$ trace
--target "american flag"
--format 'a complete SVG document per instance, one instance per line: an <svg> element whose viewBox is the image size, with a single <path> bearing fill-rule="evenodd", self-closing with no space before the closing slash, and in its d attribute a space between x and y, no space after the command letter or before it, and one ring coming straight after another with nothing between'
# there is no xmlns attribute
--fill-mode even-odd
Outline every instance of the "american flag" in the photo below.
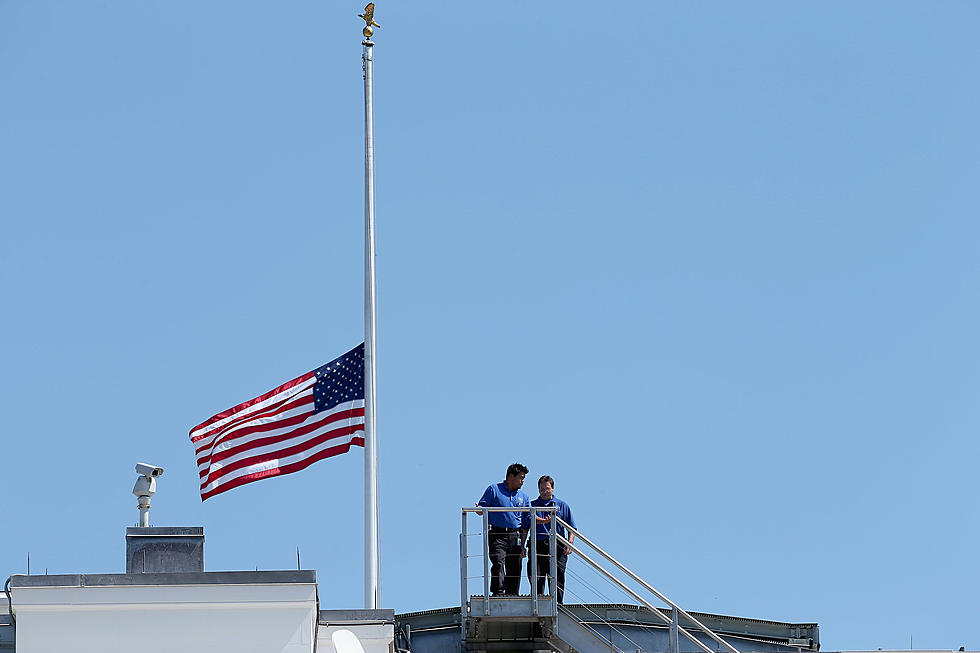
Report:
<svg viewBox="0 0 980 653"><path fill-rule="evenodd" d="M190 439L195 448L201 483L200 488L202 501L235 487L265 478L299 471L319 460L347 452L352 445L364 446L364 343L339 358L255 398L215 415L190 431Z"/></svg>

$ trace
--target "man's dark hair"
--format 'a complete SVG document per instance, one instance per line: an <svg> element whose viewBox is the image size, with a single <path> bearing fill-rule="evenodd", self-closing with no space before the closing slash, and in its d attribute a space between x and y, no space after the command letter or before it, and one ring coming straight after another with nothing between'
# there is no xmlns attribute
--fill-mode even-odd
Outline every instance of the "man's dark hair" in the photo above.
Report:
<svg viewBox="0 0 980 653"><path fill-rule="evenodd" d="M514 463L508 467L506 472L507 476L515 476L519 474L524 474L526 475L529 471L527 467L522 464L518 463Z"/></svg>
<svg viewBox="0 0 980 653"><path fill-rule="evenodd" d="M538 483L539 487L542 482L549 482L553 490L555 487L555 481L550 475L544 475L539 478Z"/></svg>

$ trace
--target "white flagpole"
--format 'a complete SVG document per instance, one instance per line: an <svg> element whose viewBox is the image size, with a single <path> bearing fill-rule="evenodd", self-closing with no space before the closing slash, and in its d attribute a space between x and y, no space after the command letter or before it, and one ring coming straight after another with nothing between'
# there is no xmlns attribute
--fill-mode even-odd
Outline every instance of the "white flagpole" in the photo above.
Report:
<svg viewBox="0 0 980 653"><path fill-rule="evenodd" d="M373 89L373 42L369 39L373 34L371 22L366 19L362 54L364 77L365 107L365 360L365 422L364 441L365 467L364 480L365 484L364 555L365 577L364 595L366 609L377 609L380 604L380 572L379 557L377 475L377 433L376 428L377 404L376 277L374 140ZM371 17L374 9L369 4Z"/></svg>

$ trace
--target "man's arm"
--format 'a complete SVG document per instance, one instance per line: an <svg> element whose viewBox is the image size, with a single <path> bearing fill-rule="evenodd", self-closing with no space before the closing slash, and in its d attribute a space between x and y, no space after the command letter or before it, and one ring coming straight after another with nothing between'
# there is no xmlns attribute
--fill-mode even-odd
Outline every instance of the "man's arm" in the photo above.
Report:
<svg viewBox="0 0 980 653"><path fill-rule="evenodd" d="M488 486L481 498L475 505L479 507L480 506L489 507L493 506L493 486ZM481 516L483 515L483 511L479 511L475 514Z"/></svg>
<svg viewBox="0 0 980 653"><path fill-rule="evenodd" d="M480 499L477 504L478 506L491 507L494 505L493 498L494 500L493 486L488 486Z"/></svg>
<svg viewBox="0 0 980 653"><path fill-rule="evenodd" d="M522 507L530 508L530 510L521 514L521 519L519 529L519 540L521 548L521 553L522 557L527 557L526 539L529 532L533 532L534 527L532 523L531 517L537 514L533 507L529 498L524 494L522 501Z"/></svg>
<svg viewBox="0 0 980 653"><path fill-rule="evenodd" d="M531 529L531 520L532 516L536 515L536 511L532 510L532 511L522 513L521 519L521 523L520 527L522 531L527 531Z"/></svg>
<svg viewBox="0 0 980 653"><path fill-rule="evenodd" d="M564 521L572 528L577 528L574 521L570 507L565 503L565 512L567 518L563 517ZM567 539L570 545L573 543L575 535L571 530L568 530L567 535ZM570 555L572 552L571 546L566 546L566 555Z"/></svg>

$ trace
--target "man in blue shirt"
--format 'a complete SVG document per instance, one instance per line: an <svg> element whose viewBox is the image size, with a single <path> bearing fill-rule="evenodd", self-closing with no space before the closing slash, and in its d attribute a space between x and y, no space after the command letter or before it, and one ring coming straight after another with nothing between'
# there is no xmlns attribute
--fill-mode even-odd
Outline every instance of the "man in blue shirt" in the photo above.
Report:
<svg viewBox="0 0 980 653"><path fill-rule="evenodd" d="M545 581L550 575L550 542L551 512L534 512L537 560L528 560L528 578L532 578L532 563L537 565L537 592L540 596L544 593ZM557 517L563 520L573 528L577 528L568 504L554 496L555 481L552 477L545 475L538 480L539 497L531 502L532 507L555 507ZM549 590L557 592L557 603L563 603L567 557L572 550L556 539L557 557L556 565L557 579L557 589L553 578L549 580ZM557 534L567 538L570 544L574 539L574 534L566 531L564 527L557 524ZM529 512L524 515L522 526L529 531L533 513Z"/></svg>
<svg viewBox="0 0 980 653"><path fill-rule="evenodd" d="M519 593L521 565L521 560L525 554L524 543L527 531L522 525L523 516L528 513L517 511L488 512L489 532L487 536L489 553L492 562L490 590L494 596L509 594L515 595ZM477 505L487 507L528 507L530 503L528 496L520 490L529 469L520 463L514 463L508 467L504 482L491 485L487 488Z"/></svg>

